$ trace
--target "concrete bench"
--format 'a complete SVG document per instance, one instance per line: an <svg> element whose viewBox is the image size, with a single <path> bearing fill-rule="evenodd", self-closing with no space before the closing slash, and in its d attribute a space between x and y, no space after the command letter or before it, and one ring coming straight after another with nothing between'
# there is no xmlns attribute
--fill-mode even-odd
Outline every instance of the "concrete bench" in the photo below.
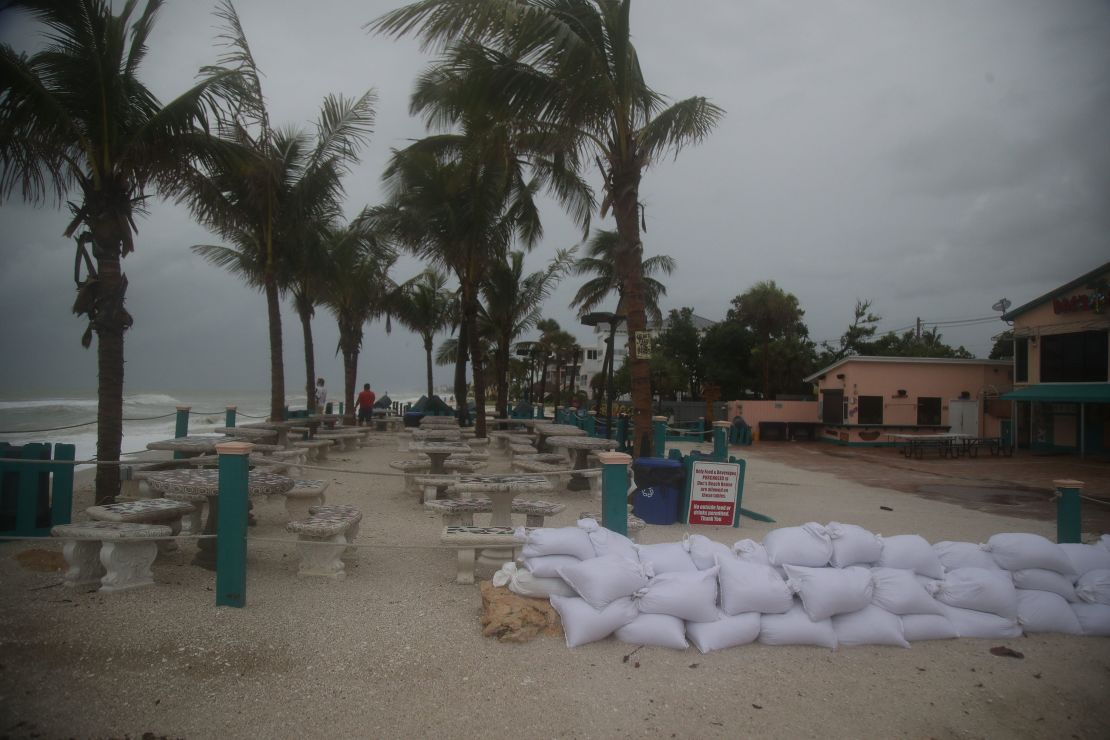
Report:
<svg viewBox="0 0 1110 740"><path fill-rule="evenodd" d="M183 517L198 514L197 507L192 504L165 498L155 498L87 507L86 512L92 520L97 521L163 525L170 526L172 536L181 533ZM177 549L177 543L170 541L158 543L160 551L169 552ZM190 525L190 531L200 531L194 528Z"/></svg>
<svg viewBox="0 0 1110 740"><path fill-rule="evenodd" d="M425 509L442 514L444 526L473 526L473 514L478 513L492 513L492 503L490 499L482 497L468 499L450 499L425 501ZM512 502L512 513L526 515L526 527L544 527L546 517L555 515L565 510L565 504L538 500L517 500Z"/></svg>
<svg viewBox="0 0 1110 740"><path fill-rule="evenodd" d="M293 441L290 447L307 449L308 461L319 460L323 461L328 459L328 449L334 445L333 441L329 439L325 439L315 438L316 439Z"/></svg>
<svg viewBox="0 0 1110 740"><path fill-rule="evenodd" d="M66 586L85 587L99 584L99 591L114 592L154 584L151 567L158 553L156 541L148 538L168 537L172 535L172 527L165 525L107 521L92 521L81 523L52 526L51 535L67 540L62 551L68 567L64 577Z"/></svg>
<svg viewBox="0 0 1110 740"><path fill-rule="evenodd" d="M352 542L362 515L356 507L323 507L322 513L313 514L306 519L293 521L286 525L287 531L298 534L298 549L300 553L299 575L322 576L339 579L344 578L346 574L343 556Z"/></svg>
<svg viewBox="0 0 1110 740"><path fill-rule="evenodd" d="M508 447L510 455L514 457L521 455L529 456L537 454L538 452L537 448L533 445L529 444L528 445L515 443L510 443Z"/></svg>
<svg viewBox="0 0 1110 740"><path fill-rule="evenodd" d="M556 487L561 486L564 480L569 477L569 467L565 460L560 464L546 462L519 455L513 457L511 465L514 472L542 474Z"/></svg>
<svg viewBox="0 0 1110 740"><path fill-rule="evenodd" d="M362 438L362 433L355 431L329 431L317 433L316 439L321 440L331 440L344 451L354 451Z"/></svg>
<svg viewBox="0 0 1110 740"><path fill-rule="evenodd" d="M646 526L646 522L642 519L629 513L628 518L628 535L631 540L638 543L640 535ZM579 512L579 519L593 519L600 524L602 521L602 515L598 512Z"/></svg>
<svg viewBox="0 0 1110 740"><path fill-rule="evenodd" d="M535 439L531 436L517 433L511 433L506 438L509 445L529 445L534 446Z"/></svg>
<svg viewBox="0 0 1110 740"><path fill-rule="evenodd" d="M465 439L465 443L472 448L480 448L484 447L488 448L490 445L490 439L487 437L471 437Z"/></svg>
<svg viewBox="0 0 1110 740"><path fill-rule="evenodd" d="M414 491L419 490L415 481L416 475L429 474L431 467L431 462L427 459L402 459L400 460L394 460L389 462L389 467L404 473L404 489Z"/></svg>
<svg viewBox="0 0 1110 740"><path fill-rule="evenodd" d="M415 475L413 481L413 487L418 491L422 493L422 498L425 503L435 501L443 496L450 485L458 481L458 476L454 474L445 475L433 474Z"/></svg>
<svg viewBox="0 0 1110 740"><path fill-rule="evenodd" d="M284 497L285 508L290 521L294 521L308 517L312 508L324 505L326 501L325 492L329 485L329 481L321 480L295 480L294 488L280 495Z"/></svg>
<svg viewBox="0 0 1110 740"><path fill-rule="evenodd" d="M444 461L444 469L456 473L475 473L487 467L487 463L481 460L457 459L453 457Z"/></svg>
<svg viewBox="0 0 1110 740"><path fill-rule="evenodd" d="M309 508L308 512L310 516L325 515L347 515L353 519L353 523L348 529L346 535L348 543L352 543L357 538L362 517L362 511L353 505L341 504L335 504L329 505L321 504ZM341 557L344 562L345 566L358 565L358 548L349 544Z"/></svg>
<svg viewBox="0 0 1110 740"><path fill-rule="evenodd" d="M512 549L514 553L523 545L514 535L514 529L509 527L445 526L441 535L441 543L457 550L457 563L456 584L473 584L477 550L485 548L495 548Z"/></svg>

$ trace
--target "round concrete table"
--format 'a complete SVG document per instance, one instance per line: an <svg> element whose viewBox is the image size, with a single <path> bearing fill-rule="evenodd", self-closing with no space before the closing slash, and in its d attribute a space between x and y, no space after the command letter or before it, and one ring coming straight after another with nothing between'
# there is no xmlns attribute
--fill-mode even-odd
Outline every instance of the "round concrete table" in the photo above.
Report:
<svg viewBox="0 0 1110 740"><path fill-rule="evenodd" d="M227 437L207 436L188 436L175 438L147 443L147 450L171 451L179 453L184 457L192 457L207 454L215 454L217 445L229 441Z"/></svg>
<svg viewBox="0 0 1110 740"><path fill-rule="evenodd" d="M442 474L446 472L444 466L445 460L453 454L468 454L472 452L469 446L460 442L438 442L431 441L411 444L408 451L419 454L426 454L430 460L430 474Z"/></svg>
<svg viewBox="0 0 1110 740"><path fill-rule="evenodd" d="M151 489L163 493L166 498L195 504L208 503L208 515L201 534L214 535L218 533L219 491L219 470L186 470L185 469L151 473L146 480ZM248 477L248 496L283 494L295 486L294 479L268 472L249 472ZM193 563L209 570L216 570L216 539L200 539Z"/></svg>
<svg viewBox="0 0 1110 740"><path fill-rule="evenodd" d="M610 439L574 436L552 436L547 439L547 444L552 447L559 448L564 448L574 453L573 470L582 470L588 468L588 454L593 451L610 450L615 448L619 442ZM572 475L566 487L570 490L585 490L589 488L589 484L585 477L578 475Z"/></svg>
<svg viewBox="0 0 1110 740"><path fill-rule="evenodd" d="M536 447L539 452L544 452L548 451L546 446L548 438L556 436L573 437L582 437L589 436L586 431L575 426L562 424L549 423L547 424L535 424L532 429L536 435Z"/></svg>
<svg viewBox="0 0 1110 740"><path fill-rule="evenodd" d="M296 425L294 422L282 421L274 422L268 421L266 422L259 422L240 424L230 429L228 433L235 436L246 436L241 434L238 434L236 430L248 429L269 430L276 433L277 437L276 444L284 448L289 446L288 436L290 428Z"/></svg>

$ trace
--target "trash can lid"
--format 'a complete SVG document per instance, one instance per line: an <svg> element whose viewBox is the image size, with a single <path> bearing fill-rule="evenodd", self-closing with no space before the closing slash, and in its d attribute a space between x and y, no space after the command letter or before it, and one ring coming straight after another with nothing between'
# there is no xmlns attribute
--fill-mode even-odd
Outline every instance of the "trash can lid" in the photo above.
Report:
<svg viewBox="0 0 1110 740"><path fill-rule="evenodd" d="M645 457L633 459L633 467L667 469L680 468L684 465L681 461L664 458Z"/></svg>

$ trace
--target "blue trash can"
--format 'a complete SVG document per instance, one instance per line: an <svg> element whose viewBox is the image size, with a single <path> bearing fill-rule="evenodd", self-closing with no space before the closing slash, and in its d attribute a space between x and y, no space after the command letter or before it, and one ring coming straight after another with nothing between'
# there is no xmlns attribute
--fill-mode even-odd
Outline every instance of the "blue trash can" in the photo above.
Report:
<svg viewBox="0 0 1110 740"><path fill-rule="evenodd" d="M637 458L632 464L636 488L633 499L633 513L648 523L660 525L674 524L678 519L683 487L685 483L685 471L681 461L661 458Z"/></svg>
<svg viewBox="0 0 1110 740"><path fill-rule="evenodd" d="M404 427L409 428L420 427L420 421L424 418L425 414L418 411L408 411L403 416L403 423Z"/></svg>

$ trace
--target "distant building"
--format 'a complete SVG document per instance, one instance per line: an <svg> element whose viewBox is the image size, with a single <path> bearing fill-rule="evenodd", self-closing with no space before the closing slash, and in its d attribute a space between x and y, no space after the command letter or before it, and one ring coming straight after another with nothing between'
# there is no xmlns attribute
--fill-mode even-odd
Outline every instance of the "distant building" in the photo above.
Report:
<svg viewBox="0 0 1110 740"><path fill-rule="evenodd" d="M1110 328L1110 263L1106 263L1058 288L1004 314L1002 319L1013 322L1014 346L1013 368L1015 389L1003 397L1014 403L1017 445L1037 451L1065 451L1104 454L1110 451Z"/></svg>

